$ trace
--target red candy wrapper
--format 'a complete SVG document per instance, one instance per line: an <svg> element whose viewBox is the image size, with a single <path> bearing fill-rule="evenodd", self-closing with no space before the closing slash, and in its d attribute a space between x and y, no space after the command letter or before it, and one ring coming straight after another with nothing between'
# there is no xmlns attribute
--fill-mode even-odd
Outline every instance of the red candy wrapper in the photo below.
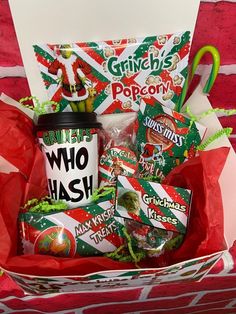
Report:
<svg viewBox="0 0 236 314"><path fill-rule="evenodd" d="M108 252L112 252L123 244L122 228L124 227L123 219L114 217L114 207L111 196L109 196L96 203L78 208L52 213L37 213L28 211L20 214L20 228L22 241L24 250L24 254L36 254L51 255L61 257L76 257L102 255Z"/></svg>
<svg viewBox="0 0 236 314"><path fill-rule="evenodd" d="M102 154L100 158L99 167L100 186L115 186L117 177L119 175L133 176L137 172L138 166L138 161L136 155L136 149L134 145L134 142L136 134L136 121L137 117L136 113L122 113L114 115L113 114L111 118L107 115L101 116L99 119L103 125L105 137L104 149Z"/></svg>

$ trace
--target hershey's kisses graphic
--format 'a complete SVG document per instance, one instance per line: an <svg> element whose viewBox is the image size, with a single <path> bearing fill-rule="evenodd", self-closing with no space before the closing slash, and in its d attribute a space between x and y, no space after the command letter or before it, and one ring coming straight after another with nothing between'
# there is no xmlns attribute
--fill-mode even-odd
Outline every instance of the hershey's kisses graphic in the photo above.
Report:
<svg viewBox="0 0 236 314"><path fill-rule="evenodd" d="M153 106L148 105L144 100L142 100L139 113L138 114L139 126L137 136L137 145L139 153L139 171L142 177L153 175L161 178L164 178L170 171L181 163L187 158L193 157L195 154L196 148L200 143L205 132L205 128L197 123L193 122L188 118L183 115L161 105L157 103Z"/></svg>

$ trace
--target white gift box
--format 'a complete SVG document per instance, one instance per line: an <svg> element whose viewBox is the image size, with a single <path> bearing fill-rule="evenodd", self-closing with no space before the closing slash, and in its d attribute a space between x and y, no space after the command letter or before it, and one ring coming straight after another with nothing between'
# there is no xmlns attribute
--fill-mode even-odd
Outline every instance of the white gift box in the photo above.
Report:
<svg viewBox="0 0 236 314"><path fill-rule="evenodd" d="M193 33L200 0L181 0L177 1L165 0L151 0L146 3L140 0L132 0L128 1L122 0L118 2L106 0L97 1L93 0L89 1L73 0L64 1L48 0L37 1L25 0L9 0L18 39L24 64L32 95L36 95L41 101L47 100L47 95L41 79L34 55L33 46L36 42L40 43L53 42L57 43L107 39L155 34L168 33L190 29ZM84 276L52 277L33 276L7 272L18 284L28 292L35 293L64 292L72 291L107 290L118 288L137 287L162 283L175 282L186 280L199 280L205 276L224 252L215 252L214 254L187 261L164 268L140 269L113 271L113 270L97 273L88 274ZM207 149L225 146L230 147L230 152L220 178L220 184L224 208L225 239L229 248L236 238L236 230L234 221L236 198L235 188L236 184L236 175L233 175L236 168L236 156L226 136L224 136L211 144ZM206 95L202 94L202 87L200 84L187 102L193 113L198 115L209 109L211 105ZM222 128L216 115L214 113L199 121L208 128L206 138ZM11 100L2 97L1 100L14 104ZM8 164L8 169L15 171Z"/></svg>

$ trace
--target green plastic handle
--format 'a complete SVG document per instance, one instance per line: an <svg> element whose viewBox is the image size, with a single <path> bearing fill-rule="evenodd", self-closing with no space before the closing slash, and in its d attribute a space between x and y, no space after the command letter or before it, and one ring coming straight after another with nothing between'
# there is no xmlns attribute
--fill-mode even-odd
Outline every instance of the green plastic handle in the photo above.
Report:
<svg viewBox="0 0 236 314"><path fill-rule="evenodd" d="M185 100L189 84L189 73L186 77L185 82L183 86L182 92L180 96L179 100L174 109L175 111L180 112Z"/></svg>
<svg viewBox="0 0 236 314"><path fill-rule="evenodd" d="M210 53L212 57L213 61L213 63L210 75L203 89L204 94L205 93L209 93L214 83L219 71L220 63L220 55L218 49L213 46L209 45L205 45L207 46L203 46L196 54L193 60L192 67L190 75L190 83L194 75L198 65L201 59L205 53Z"/></svg>
<svg viewBox="0 0 236 314"><path fill-rule="evenodd" d="M211 45L206 45L199 49L194 58L192 64L190 73L187 75L183 88L179 101L175 108L176 111L180 112L187 94L188 87L190 84L198 66L200 62L200 61L204 54L209 53L211 54L213 61L213 63L209 77L203 89L203 93L204 93L208 94L214 84L216 78L218 74L220 65L220 56L219 52L217 48Z"/></svg>

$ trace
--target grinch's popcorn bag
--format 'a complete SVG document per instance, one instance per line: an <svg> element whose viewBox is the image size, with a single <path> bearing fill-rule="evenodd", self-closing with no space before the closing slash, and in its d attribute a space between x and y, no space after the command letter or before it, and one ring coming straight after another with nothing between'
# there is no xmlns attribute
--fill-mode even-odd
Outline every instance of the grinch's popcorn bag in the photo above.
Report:
<svg viewBox="0 0 236 314"><path fill-rule="evenodd" d="M33 46L42 77L50 99L60 102L62 110L69 107L73 111L94 111L99 114L119 112L139 111L140 98L147 98L149 103L152 104L157 101L162 104L172 108L177 104L186 78L189 52L190 48L190 31L171 34L157 35L139 38L132 38L94 42L79 42L71 44L66 43L58 45L46 44L38 44Z"/></svg>

